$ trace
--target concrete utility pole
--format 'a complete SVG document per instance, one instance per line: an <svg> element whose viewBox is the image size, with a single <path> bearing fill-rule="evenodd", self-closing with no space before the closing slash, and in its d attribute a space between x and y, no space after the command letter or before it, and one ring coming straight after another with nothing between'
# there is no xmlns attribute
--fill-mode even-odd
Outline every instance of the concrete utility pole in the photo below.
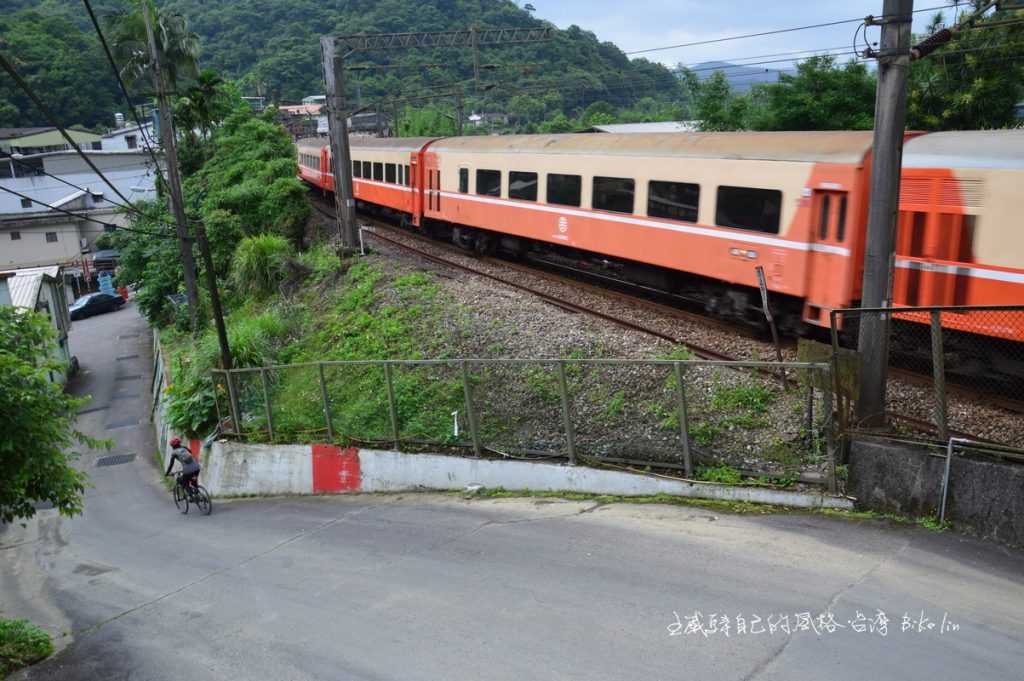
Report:
<svg viewBox="0 0 1024 681"><path fill-rule="evenodd" d="M143 1L142 5L143 15L156 83L160 116L161 140L164 148L167 167L167 179L171 196L171 207L175 220L189 311L191 328L194 334L197 329L197 319L199 302L196 281L196 270L183 203L178 162L175 147L172 115L167 101L161 51L155 39L149 2Z"/></svg>
<svg viewBox="0 0 1024 681"><path fill-rule="evenodd" d="M481 45L539 42L552 40L551 27L533 28L502 28L482 29L475 26L469 30L405 33L371 34L320 37L332 155L335 160L334 169L335 200L340 235L343 246L354 249L359 247L359 234L355 219L351 163L345 106L344 77L345 68L344 60L354 52L379 49L407 49L417 47L450 48L472 48L476 55ZM474 73L479 74L479 57L475 56Z"/></svg>
<svg viewBox="0 0 1024 681"><path fill-rule="evenodd" d="M870 201L864 263L862 307L887 307L891 305L892 282L907 93L906 85L910 61L911 31L913 0L884 0L882 17L873 21L882 25L880 47L876 54L879 63L876 96ZM871 427L884 424L890 329L888 315L865 313L860 320L858 347L862 360L857 416L860 423Z"/></svg>
<svg viewBox="0 0 1024 681"><path fill-rule="evenodd" d="M460 92L455 95L455 114L456 136L463 136L464 107L463 94Z"/></svg>
<svg viewBox="0 0 1024 681"><path fill-rule="evenodd" d="M327 109L331 147L331 156L333 160L334 192L339 237L344 248L355 249L359 247L359 234L355 216L355 203L353 193L352 172L347 121L347 113L345 109L345 74L344 59L346 55L339 54L340 45L333 37L322 37L321 41Z"/></svg>

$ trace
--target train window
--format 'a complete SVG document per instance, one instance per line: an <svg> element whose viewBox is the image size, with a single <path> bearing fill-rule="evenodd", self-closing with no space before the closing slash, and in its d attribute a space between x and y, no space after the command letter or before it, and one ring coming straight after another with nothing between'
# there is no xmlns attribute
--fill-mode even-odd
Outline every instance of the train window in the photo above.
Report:
<svg viewBox="0 0 1024 681"><path fill-rule="evenodd" d="M468 193L469 189L469 168L459 168L459 193Z"/></svg>
<svg viewBox="0 0 1024 681"><path fill-rule="evenodd" d="M847 207L847 197L844 193L840 199L839 210L837 218L838 222L837 227L836 241L840 242L844 241L845 235L845 227Z"/></svg>
<svg viewBox="0 0 1024 681"><path fill-rule="evenodd" d="M828 227L830 208L830 195L825 193L822 197L821 209L819 223L819 240L825 240L828 236Z"/></svg>
<svg viewBox="0 0 1024 681"><path fill-rule="evenodd" d="M635 180L626 178L599 177L595 176L593 182L592 208L602 210L625 213L632 213L634 206Z"/></svg>
<svg viewBox="0 0 1024 681"><path fill-rule="evenodd" d="M385 166L385 182L391 183L393 184L397 182L396 171L396 165L393 163L387 163Z"/></svg>
<svg viewBox="0 0 1024 681"><path fill-rule="evenodd" d="M436 210L440 211L441 207L441 178L440 169L436 169L436 184L437 190L436 195L435 206Z"/></svg>
<svg viewBox="0 0 1024 681"><path fill-rule="evenodd" d="M579 206L581 201L581 176L577 175L553 174L547 174L547 203L570 206Z"/></svg>
<svg viewBox="0 0 1024 681"><path fill-rule="evenodd" d="M410 175L410 167L408 164L404 166L404 184L407 186L411 186Z"/></svg>
<svg viewBox="0 0 1024 681"><path fill-rule="evenodd" d="M661 181L651 181L649 185L647 215L651 217L664 218L695 223L698 219L698 210L700 189L698 184Z"/></svg>
<svg viewBox="0 0 1024 681"><path fill-rule="evenodd" d="M384 177L384 164L381 162L373 162L373 179L377 181L383 181Z"/></svg>
<svg viewBox="0 0 1024 681"><path fill-rule="evenodd" d="M353 161L353 178L361 178L362 173L361 171L362 167L362 163L359 161Z"/></svg>
<svg viewBox="0 0 1024 681"><path fill-rule="evenodd" d="M509 198L514 199L533 201L537 201L538 179L538 174L533 172L527 172L511 171L509 177Z"/></svg>
<svg viewBox="0 0 1024 681"><path fill-rule="evenodd" d="M371 163L367 161L363 161L362 164L363 168L362 169L362 177L366 179L372 179L372 174Z"/></svg>
<svg viewBox="0 0 1024 681"><path fill-rule="evenodd" d="M501 172L497 170L488 170L478 169L476 172L476 193L480 195L497 196L501 196Z"/></svg>
<svg viewBox="0 0 1024 681"><path fill-rule="evenodd" d="M717 226L737 228L769 233L778 233L781 215L782 195L781 191L755 188L727 186L719 186L717 192L716 221Z"/></svg>

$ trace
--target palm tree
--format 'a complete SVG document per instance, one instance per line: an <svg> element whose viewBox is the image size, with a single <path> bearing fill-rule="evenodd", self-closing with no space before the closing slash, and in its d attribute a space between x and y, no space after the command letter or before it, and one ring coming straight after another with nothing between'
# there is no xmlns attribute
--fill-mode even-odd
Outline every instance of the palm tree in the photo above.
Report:
<svg viewBox="0 0 1024 681"><path fill-rule="evenodd" d="M163 55L164 77L172 92L198 77L199 37L190 31L185 16L164 8L157 8L152 0L133 0L133 8L112 15L108 22L110 30L110 40L115 58L121 65L121 74L128 82L143 82L151 86L151 91L157 90L153 77L152 62L142 9L142 2L150 2L150 14L155 17L154 31L156 42Z"/></svg>
<svg viewBox="0 0 1024 681"><path fill-rule="evenodd" d="M206 139L214 125L225 118L230 111L230 103L222 88L226 81L211 69L204 69L198 76L195 82L175 104L175 115L180 128L190 130L198 128L202 137Z"/></svg>

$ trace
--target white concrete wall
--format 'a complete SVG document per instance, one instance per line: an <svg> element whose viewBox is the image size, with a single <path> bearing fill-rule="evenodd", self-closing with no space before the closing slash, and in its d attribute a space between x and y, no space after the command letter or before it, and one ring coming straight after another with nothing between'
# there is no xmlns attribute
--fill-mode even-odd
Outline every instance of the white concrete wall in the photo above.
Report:
<svg viewBox="0 0 1024 681"><path fill-rule="evenodd" d="M255 445L223 441L215 442L203 465L202 483L212 495L275 494L311 494L313 489L311 448L307 445Z"/></svg>

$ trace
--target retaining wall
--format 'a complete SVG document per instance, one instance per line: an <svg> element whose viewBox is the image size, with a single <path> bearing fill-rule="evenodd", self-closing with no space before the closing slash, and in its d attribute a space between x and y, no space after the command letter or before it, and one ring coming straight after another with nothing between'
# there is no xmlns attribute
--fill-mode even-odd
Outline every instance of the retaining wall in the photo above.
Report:
<svg viewBox="0 0 1024 681"><path fill-rule="evenodd" d="M877 511L902 513L914 516L937 516L941 500L942 483L945 469L945 456L924 448L872 439L860 439L851 443L849 472L849 492L857 498L859 507ZM952 460L946 516L958 529L1012 545L1024 546L1024 466L967 458L957 455Z"/></svg>

